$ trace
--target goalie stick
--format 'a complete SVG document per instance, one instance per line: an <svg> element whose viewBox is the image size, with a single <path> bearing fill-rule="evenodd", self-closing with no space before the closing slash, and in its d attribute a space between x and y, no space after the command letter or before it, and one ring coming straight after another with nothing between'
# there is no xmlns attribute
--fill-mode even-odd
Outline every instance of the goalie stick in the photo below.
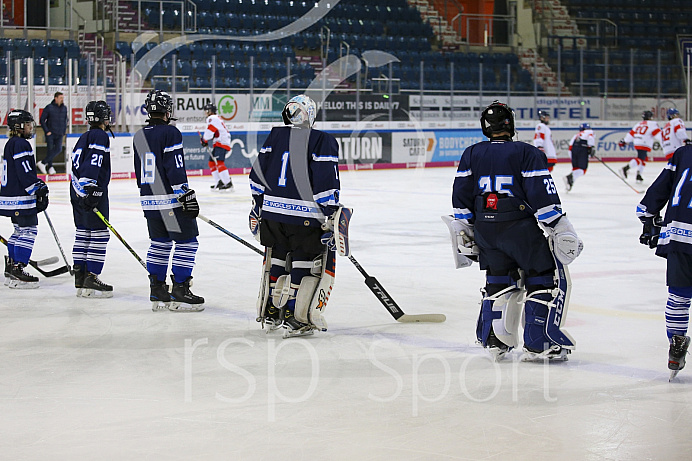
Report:
<svg viewBox="0 0 692 461"><path fill-rule="evenodd" d="M69 269L66 265L50 271L45 271L38 266L53 264L60 260L56 257L51 257L46 259L38 261L29 260L29 264L41 274L45 277L51 277L55 276L60 275L69 271ZM0 235L0 242L7 246L8 244L6 239Z"/></svg>
<svg viewBox="0 0 692 461"><path fill-rule="evenodd" d="M405 323L428 322L440 323L446 320L445 314L405 314L376 278L369 275L353 256L349 256L348 258L365 278L365 283L372 292L395 319L399 322Z"/></svg>

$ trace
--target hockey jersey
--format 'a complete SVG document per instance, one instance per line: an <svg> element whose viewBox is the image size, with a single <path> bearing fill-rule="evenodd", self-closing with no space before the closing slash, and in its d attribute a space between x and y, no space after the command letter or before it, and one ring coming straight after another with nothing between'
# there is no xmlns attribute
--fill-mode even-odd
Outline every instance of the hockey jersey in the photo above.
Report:
<svg viewBox="0 0 692 461"><path fill-rule="evenodd" d="M675 151L672 157L654 182L648 189L644 197L636 209L636 213L639 218L656 216L668 203L660 233L656 254L664 258L671 251L692 254L692 181L692 146L683 146Z"/></svg>
<svg viewBox="0 0 692 461"><path fill-rule="evenodd" d="M0 215L9 216L27 215L36 214L36 200L35 193L41 183L37 176L35 160L31 145L26 139L15 136L9 139L5 146L0 169Z"/></svg>
<svg viewBox="0 0 692 461"><path fill-rule="evenodd" d="M534 139L533 143L535 147L542 149L548 159L556 159L556 150L552 138L551 130L548 125L542 122L539 122L535 129Z"/></svg>
<svg viewBox="0 0 692 461"><path fill-rule="evenodd" d="M289 126L273 128L260 151L249 176L251 191L256 203L261 204L261 216L271 220L298 225L318 227L324 222L326 216L330 215L335 211L339 201L340 182L338 168L338 144L333 136L320 130L312 129L308 130Z"/></svg>
<svg viewBox="0 0 692 461"><path fill-rule="evenodd" d="M212 114L207 119L207 127L203 134L203 139L206 141L214 140L213 147L219 147L227 151L232 150L230 145L231 141L230 133L221 119L218 115Z"/></svg>
<svg viewBox="0 0 692 461"><path fill-rule="evenodd" d="M135 134L133 142L134 150L134 164L137 183L140 190L140 200L145 217L160 217L162 212L169 211L177 213L182 209L182 205L177 201L177 196L183 193L183 188L188 186L184 158L182 134L175 126L169 125L157 119L152 119L149 126L144 127Z"/></svg>
<svg viewBox="0 0 692 461"><path fill-rule="evenodd" d="M525 211L526 216L532 215L543 224L552 227L563 214L561 203L557 191L547 167L547 161L542 152L527 143L519 142L492 140L478 143L467 148L462 155L454 181L452 202L454 217L468 223L473 224L477 217L476 198L488 193L506 194L514 199L520 209Z"/></svg>
<svg viewBox="0 0 692 461"><path fill-rule="evenodd" d="M673 118L667 122L661 133L662 141L662 148L667 160L670 159L677 148L681 147L688 138L685 126L683 120L679 118Z"/></svg>
<svg viewBox="0 0 692 461"><path fill-rule="evenodd" d="M658 141L662 145L661 131L657 123L651 120L643 120L635 125L625 137L624 139L625 143L633 143L636 150L640 150L650 152L653 147L654 141Z"/></svg>
<svg viewBox="0 0 692 461"><path fill-rule="evenodd" d="M86 195L85 190L85 186L92 185L100 187L104 192L104 196L107 196L107 188L109 184L111 175L110 144L110 139L107 133L103 130L99 128L93 128L81 135L73 150L71 161L72 161L72 171L70 177L72 187L71 190L71 195L78 197L83 197Z"/></svg>
<svg viewBox="0 0 692 461"><path fill-rule="evenodd" d="M576 149L586 149L595 147L595 139L593 129L581 130L578 134L577 134L572 137L569 143L569 149L571 153L573 151L573 147Z"/></svg>

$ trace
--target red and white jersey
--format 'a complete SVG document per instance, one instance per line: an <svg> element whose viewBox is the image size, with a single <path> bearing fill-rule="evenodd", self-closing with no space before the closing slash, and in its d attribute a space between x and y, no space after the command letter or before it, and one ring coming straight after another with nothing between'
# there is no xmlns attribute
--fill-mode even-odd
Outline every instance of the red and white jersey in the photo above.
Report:
<svg viewBox="0 0 692 461"><path fill-rule="evenodd" d="M545 123L539 122L535 129L534 139L533 143L535 147L543 150L546 155L547 159L556 159L556 150L553 143L552 139L551 130Z"/></svg>
<svg viewBox="0 0 692 461"><path fill-rule="evenodd" d="M678 118L673 118L672 120L668 121L662 131L662 148L667 160L670 159L675 151L685 143L683 142L689 139L682 119Z"/></svg>
<svg viewBox="0 0 692 461"><path fill-rule="evenodd" d="M207 119L207 127L204 132L203 137L204 141L209 141L214 140L213 147L219 147L227 151L230 151L231 138L228 130L223 122L218 115L212 114Z"/></svg>
<svg viewBox="0 0 692 461"><path fill-rule="evenodd" d="M574 143L579 139L587 141L587 147L595 147L595 138L594 133L592 129L585 130L579 131L579 133L573 136L569 143L569 150L571 151Z"/></svg>
<svg viewBox="0 0 692 461"><path fill-rule="evenodd" d="M624 138L625 143L634 143L635 149L650 152L653 147L654 141L658 141L662 145L661 131L657 123L651 120L643 120L634 126Z"/></svg>

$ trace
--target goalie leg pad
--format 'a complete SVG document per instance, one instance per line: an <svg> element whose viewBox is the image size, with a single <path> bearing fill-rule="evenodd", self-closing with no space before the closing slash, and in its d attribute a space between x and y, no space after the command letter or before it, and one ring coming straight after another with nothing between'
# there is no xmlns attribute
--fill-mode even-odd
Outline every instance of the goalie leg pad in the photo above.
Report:
<svg viewBox="0 0 692 461"><path fill-rule="evenodd" d="M301 322L310 324L323 331L327 331L327 323L323 316L334 284L335 251L329 250L324 253L313 260L311 271L311 275L303 277L296 295L295 308L294 314L296 319Z"/></svg>
<svg viewBox="0 0 692 461"><path fill-rule="evenodd" d="M266 307L270 298L270 278L271 262L272 248L268 247L265 250L265 254L262 272L261 282L257 301L256 305L257 309L257 321L262 321L263 318L264 320Z"/></svg>
<svg viewBox="0 0 692 461"><path fill-rule="evenodd" d="M564 323L570 287L568 276L565 272L566 268L557 260L558 268L555 272L558 282L556 287L554 275L546 275L527 278L527 286L529 293L525 302L524 346L532 351L545 351L555 346L567 349L574 349L576 343L568 333L561 328Z"/></svg>
<svg viewBox="0 0 692 461"><path fill-rule="evenodd" d="M518 327L521 316L521 305L524 295L524 291L521 284L521 278L517 276L516 279L510 275L499 276L493 275L488 275L477 326L477 337L484 347L490 347L488 341L490 336L491 328L495 337L510 348L518 347Z"/></svg>

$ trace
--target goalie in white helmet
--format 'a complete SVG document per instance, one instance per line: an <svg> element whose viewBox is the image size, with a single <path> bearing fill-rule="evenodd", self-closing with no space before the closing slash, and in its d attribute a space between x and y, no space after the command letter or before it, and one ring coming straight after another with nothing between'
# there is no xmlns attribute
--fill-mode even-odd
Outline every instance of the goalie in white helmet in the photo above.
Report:
<svg viewBox="0 0 692 461"><path fill-rule="evenodd" d="M249 176L253 202L250 218L250 230L266 248L264 268L258 303L258 320L269 325L269 331L281 327L287 328L286 336L312 334L315 329L326 330L327 324L323 316L334 280L336 242L343 243L344 230L340 234L334 224L342 214L351 211L339 206L338 144L332 135L312 128L316 115L316 104L307 95L299 95L289 100L282 113L284 123L288 126L274 127L260 151ZM348 250L339 245L342 255Z"/></svg>

